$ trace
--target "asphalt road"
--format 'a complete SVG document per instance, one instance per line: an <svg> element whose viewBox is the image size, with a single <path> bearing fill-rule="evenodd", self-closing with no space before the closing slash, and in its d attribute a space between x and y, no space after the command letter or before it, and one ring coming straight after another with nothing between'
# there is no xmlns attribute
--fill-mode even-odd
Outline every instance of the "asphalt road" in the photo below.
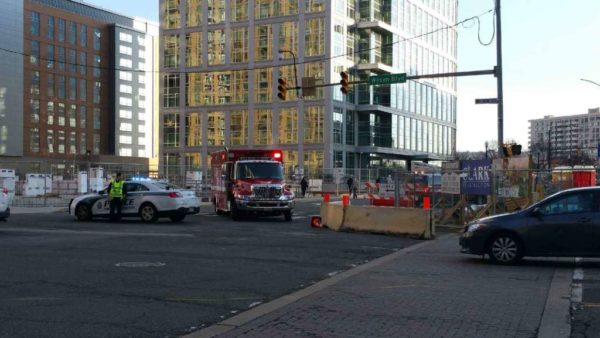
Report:
<svg viewBox="0 0 600 338"><path fill-rule="evenodd" d="M317 203L302 202L292 223L285 223L280 217L271 219L253 219L236 223L226 217L213 215L205 206L200 215L187 218L183 223L174 224L164 220L150 226L135 219L114 223L104 221L78 222L64 213L22 215L12 215L8 222L0 224L0 337L142 337L177 336L217 322L234 314L302 288L336 273L410 245L417 241L399 237L352 233L338 233L327 230L310 228L308 215L318 213Z"/></svg>

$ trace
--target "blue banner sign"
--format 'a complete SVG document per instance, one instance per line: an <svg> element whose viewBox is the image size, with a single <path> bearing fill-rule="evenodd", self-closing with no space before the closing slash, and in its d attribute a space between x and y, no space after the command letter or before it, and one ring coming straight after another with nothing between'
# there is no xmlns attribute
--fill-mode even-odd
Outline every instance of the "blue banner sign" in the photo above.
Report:
<svg viewBox="0 0 600 338"><path fill-rule="evenodd" d="M490 195L492 191L491 183L492 181L492 172L491 174L492 162L489 158L485 160L466 160L460 161L460 167L462 171L461 186L461 194L472 195Z"/></svg>

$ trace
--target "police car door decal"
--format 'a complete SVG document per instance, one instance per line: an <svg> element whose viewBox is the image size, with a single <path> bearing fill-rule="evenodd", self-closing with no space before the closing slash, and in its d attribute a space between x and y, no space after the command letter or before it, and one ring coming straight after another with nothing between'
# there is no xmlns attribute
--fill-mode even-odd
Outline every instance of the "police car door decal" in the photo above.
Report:
<svg viewBox="0 0 600 338"><path fill-rule="evenodd" d="M107 197L103 197L103 198L98 199L94 204L92 213L95 215L102 215L107 214L109 213L110 205L109 201Z"/></svg>

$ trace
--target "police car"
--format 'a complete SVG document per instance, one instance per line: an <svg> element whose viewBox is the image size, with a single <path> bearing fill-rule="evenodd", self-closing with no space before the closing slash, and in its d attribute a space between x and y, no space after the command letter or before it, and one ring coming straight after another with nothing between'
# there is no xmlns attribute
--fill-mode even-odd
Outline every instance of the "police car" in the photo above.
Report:
<svg viewBox="0 0 600 338"><path fill-rule="evenodd" d="M6 220L10 215L10 207L9 207L11 200L9 192L6 188L4 188L0 190L0 221L6 221Z"/></svg>
<svg viewBox="0 0 600 338"><path fill-rule="evenodd" d="M200 201L193 191L181 189L166 182L152 181L125 181L124 186L125 194L122 207L122 217L139 217L145 222L154 222L161 217L168 217L174 222L181 222L188 214L197 214L200 210ZM93 218L109 217L110 205L108 193L106 189L97 193L80 196L72 200L69 205L69 214L81 221L91 220Z"/></svg>

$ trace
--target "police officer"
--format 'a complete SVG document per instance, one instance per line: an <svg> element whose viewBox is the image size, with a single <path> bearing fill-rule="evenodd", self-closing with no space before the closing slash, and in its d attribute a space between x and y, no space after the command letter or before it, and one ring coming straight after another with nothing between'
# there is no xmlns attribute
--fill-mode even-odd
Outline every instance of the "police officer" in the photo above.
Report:
<svg viewBox="0 0 600 338"><path fill-rule="evenodd" d="M122 179L122 173L118 172L115 179L111 181L108 188L110 204L110 221L117 221L121 219L122 205L123 198L124 194L124 182ZM116 210L116 215L114 214Z"/></svg>

